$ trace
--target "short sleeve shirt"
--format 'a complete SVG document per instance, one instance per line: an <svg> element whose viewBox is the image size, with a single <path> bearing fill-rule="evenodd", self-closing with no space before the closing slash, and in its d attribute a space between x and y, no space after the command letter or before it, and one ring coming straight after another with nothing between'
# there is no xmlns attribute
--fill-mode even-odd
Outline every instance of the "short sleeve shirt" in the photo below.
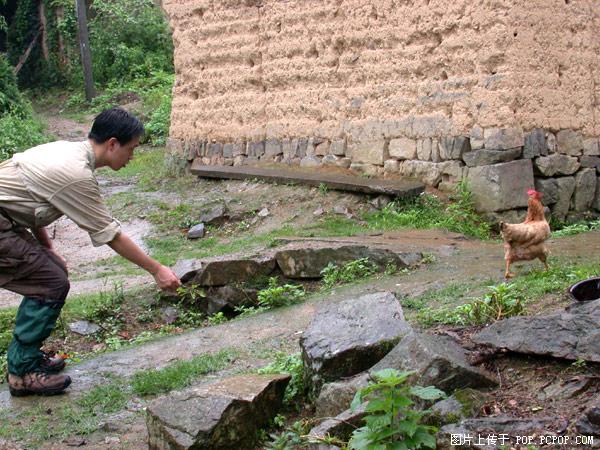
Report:
<svg viewBox="0 0 600 450"><path fill-rule="evenodd" d="M111 242L121 231L119 222L112 217L103 200L94 174L95 166L95 156L91 145L88 141L80 142L59 141L38 146L21 153L16 154L10 159L0 164L0 208L4 209L17 224L30 228L38 228L48 225L63 215L67 216L81 228L89 233L93 245L98 246Z"/></svg>

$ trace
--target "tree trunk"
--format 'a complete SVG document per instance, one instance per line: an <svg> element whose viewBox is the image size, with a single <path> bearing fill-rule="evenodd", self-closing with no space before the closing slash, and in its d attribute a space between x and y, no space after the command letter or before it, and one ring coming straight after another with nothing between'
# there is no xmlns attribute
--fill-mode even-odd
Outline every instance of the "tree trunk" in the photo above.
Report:
<svg viewBox="0 0 600 450"><path fill-rule="evenodd" d="M60 68L65 68L69 62L68 57L66 51L64 38L60 30L60 27L58 27L58 38L57 42L58 48L58 59ZM56 19L58 23L64 21L64 7L61 5L57 6L55 11L56 15Z"/></svg>
<svg viewBox="0 0 600 450"><path fill-rule="evenodd" d="M45 7L43 0L38 0L38 9L40 24L40 28L42 37L41 41L42 49L43 56L45 61L49 61L48 37L46 16Z"/></svg>
<svg viewBox="0 0 600 450"><path fill-rule="evenodd" d="M34 37L30 43L24 54L21 56L17 64L14 69L15 76L16 74L17 76L19 72L23 66L26 62L40 34L39 28Z"/></svg>
<svg viewBox="0 0 600 450"><path fill-rule="evenodd" d="M85 87L86 96L86 100L90 101L94 98L96 94L93 81L92 66L91 54L89 44L89 37L87 23L87 10L85 0L76 0L76 9L78 21L79 39L82 65L83 67Z"/></svg>

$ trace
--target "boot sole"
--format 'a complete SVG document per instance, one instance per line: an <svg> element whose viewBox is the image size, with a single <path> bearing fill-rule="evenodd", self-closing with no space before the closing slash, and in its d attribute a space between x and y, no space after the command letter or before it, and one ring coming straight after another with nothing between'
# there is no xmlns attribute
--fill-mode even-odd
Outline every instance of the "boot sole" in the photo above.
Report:
<svg viewBox="0 0 600 450"><path fill-rule="evenodd" d="M47 389L42 391L38 391L23 389L18 390L13 388L9 386L9 391L12 396L17 397L22 397L32 395L49 396L58 395L64 392L64 391L71 383L71 379L68 377L63 386L59 388Z"/></svg>

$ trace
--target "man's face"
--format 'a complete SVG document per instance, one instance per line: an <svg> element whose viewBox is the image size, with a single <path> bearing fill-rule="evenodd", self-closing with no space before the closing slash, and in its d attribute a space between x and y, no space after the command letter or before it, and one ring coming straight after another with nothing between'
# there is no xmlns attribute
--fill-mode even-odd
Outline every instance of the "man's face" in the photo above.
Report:
<svg viewBox="0 0 600 450"><path fill-rule="evenodd" d="M134 150L139 144L140 137L136 137L122 146L116 138L110 138L109 142L109 152L110 158L109 167L116 171L126 166L131 159L133 158Z"/></svg>

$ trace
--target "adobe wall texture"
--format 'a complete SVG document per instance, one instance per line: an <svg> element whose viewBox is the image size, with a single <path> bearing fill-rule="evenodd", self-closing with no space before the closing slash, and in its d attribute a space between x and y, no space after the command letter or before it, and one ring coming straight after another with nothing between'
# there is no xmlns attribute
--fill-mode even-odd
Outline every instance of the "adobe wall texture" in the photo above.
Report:
<svg viewBox="0 0 600 450"><path fill-rule="evenodd" d="M532 179L577 175L582 165L594 169L595 160L580 161L583 156L597 158L600 127L600 2L593 0L371 0L162 0L173 30L176 74L171 129L171 148L209 163L242 164L264 159L304 165L335 164L376 175L397 174L417 176L435 187L468 176L468 167L480 167L528 158ZM557 154L576 159L559 161L572 166L551 173L544 158ZM557 145L559 131L567 144ZM525 149L528 139L538 147ZM495 208L514 209L503 203Z"/></svg>

